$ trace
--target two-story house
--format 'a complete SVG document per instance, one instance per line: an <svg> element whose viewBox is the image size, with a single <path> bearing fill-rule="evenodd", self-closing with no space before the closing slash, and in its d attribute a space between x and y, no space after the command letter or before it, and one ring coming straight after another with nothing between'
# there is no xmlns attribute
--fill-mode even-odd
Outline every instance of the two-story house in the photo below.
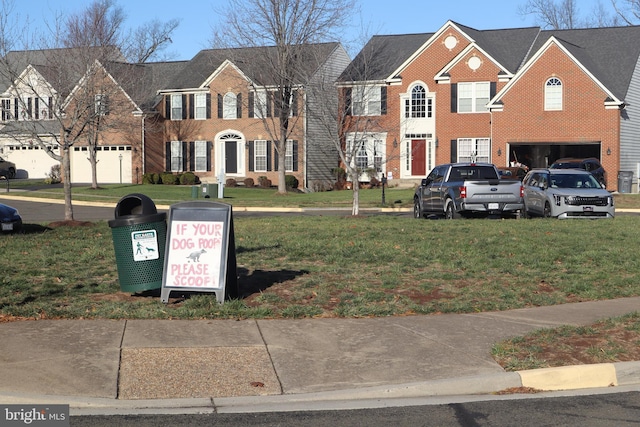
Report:
<svg viewBox="0 0 640 427"><path fill-rule="evenodd" d="M308 112L326 108L326 102L338 103L333 83L349 62L348 54L338 42L303 46L299 53L306 58L298 63L297 79L283 85L272 72L267 72L277 52L275 47L265 47L203 50L185 64L170 82L157 93L163 98L156 107L160 114L159 122L163 123L163 152L155 143L155 150L146 149L146 170L150 172L150 164L158 171L166 170L175 172L192 171L206 182L232 178L239 182L251 177L257 184L259 177L265 177L274 183L278 182L278 155L275 142L280 137L279 104L284 97L291 109L286 125L285 164L286 174L296 176L301 188L329 186L333 180L332 169L340 165L335 148L334 135L317 116ZM321 86L329 89L332 95L329 100L314 89ZM289 87L292 93L285 95L279 92L284 87Z"/></svg>
<svg viewBox="0 0 640 427"><path fill-rule="evenodd" d="M148 88L150 67L128 64L116 48L73 48L10 52L3 60L3 78L0 82L2 112L0 134L0 149L2 154L17 165L19 178L46 178L54 165L58 165L64 143L70 145L68 152L72 183L92 182L92 170L89 158L95 154L97 180L102 183L141 182L144 120L150 97Z"/></svg>
<svg viewBox="0 0 640 427"><path fill-rule="evenodd" d="M368 134L373 141L362 145L362 155L355 158L359 167L375 168L390 178L411 181L422 178L435 164L460 161L488 161L503 167L519 161L530 167L546 167L560 157L598 157L609 173L609 189L616 189L615 175L621 170L637 171L640 164L639 125L636 109L640 77L636 68L640 57L640 27L626 27L574 30L546 31L536 28L477 30L450 21L434 33L373 37L338 79L343 99L348 99L354 118L375 122Z"/></svg>

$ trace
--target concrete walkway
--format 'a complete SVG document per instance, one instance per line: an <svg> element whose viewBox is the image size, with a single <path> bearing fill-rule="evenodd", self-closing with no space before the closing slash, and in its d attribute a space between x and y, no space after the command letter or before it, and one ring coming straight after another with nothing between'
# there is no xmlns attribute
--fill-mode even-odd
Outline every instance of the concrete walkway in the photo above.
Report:
<svg viewBox="0 0 640 427"><path fill-rule="evenodd" d="M515 387L532 387L543 390L560 390L640 384L640 362L588 365L506 373L489 355L492 345L503 339L524 334L536 329L564 325L586 325L605 317L618 316L638 310L640 297L498 312L361 319L241 320L48 320L0 323L0 403L62 403L71 405L72 413L128 413L196 410L200 412L215 411L225 407L251 411L282 405L301 407L310 402L334 402L334 406L362 400L455 395L488 394Z"/></svg>

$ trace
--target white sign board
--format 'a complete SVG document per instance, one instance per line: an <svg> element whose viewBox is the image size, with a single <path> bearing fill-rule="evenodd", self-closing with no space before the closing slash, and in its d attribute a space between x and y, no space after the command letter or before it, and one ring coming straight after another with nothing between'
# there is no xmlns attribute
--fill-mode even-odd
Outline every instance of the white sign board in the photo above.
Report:
<svg viewBox="0 0 640 427"><path fill-rule="evenodd" d="M161 298L162 302L168 302L171 291L196 292L215 292L218 302L223 303L226 296L225 288L229 287L228 291L237 288L235 246L230 205L213 202L185 202L170 206L168 232L165 249L165 257Z"/></svg>

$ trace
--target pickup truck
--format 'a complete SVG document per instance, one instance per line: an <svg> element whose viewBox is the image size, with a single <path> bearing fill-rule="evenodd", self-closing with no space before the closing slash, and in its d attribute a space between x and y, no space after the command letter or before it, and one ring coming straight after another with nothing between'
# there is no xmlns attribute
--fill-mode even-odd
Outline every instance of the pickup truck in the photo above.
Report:
<svg viewBox="0 0 640 427"><path fill-rule="evenodd" d="M453 163L436 166L421 183L414 193L414 218L422 218L431 215L436 215L451 219L478 214L484 215L517 216L523 208L523 189L522 184L519 180L501 178L495 165L487 163Z"/></svg>

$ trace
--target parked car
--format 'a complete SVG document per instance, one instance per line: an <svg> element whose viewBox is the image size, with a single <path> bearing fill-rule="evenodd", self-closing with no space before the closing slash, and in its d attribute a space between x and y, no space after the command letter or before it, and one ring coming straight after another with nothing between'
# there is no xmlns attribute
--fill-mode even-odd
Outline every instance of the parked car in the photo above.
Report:
<svg viewBox="0 0 640 427"><path fill-rule="evenodd" d="M603 187L594 175L586 171L577 169L532 169L525 177L523 181L524 193L524 216L529 217L533 216L552 217L563 219L572 218L613 218L615 214L614 201L612 194Z"/></svg>
<svg viewBox="0 0 640 427"><path fill-rule="evenodd" d="M486 163L454 163L436 166L416 189L414 196L414 218L421 218L431 215L443 216L447 219L454 219L462 216L479 215L490 215L513 216L518 215L522 207L522 186L520 181L515 179L501 179L495 165Z"/></svg>
<svg viewBox="0 0 640 427"><path fill-rule="evenodd" d="M10 162L0 157L0 176L3 176L8 179L12 179L15 178L16 174L16 165L12 162Z"/></svg>
<svg viewBox="0 0 640 427"><path fill-rule="evenodd" d="M607 175L599 160L595 158L563 158L556 161L549 167L553 169L582 169L587 171L594 175L604 188L607 184Z"/></svg>
<svg viewBox="0 0 640 427"><path fill-rule="evenodd" d="M0 204L0 231L5 232L17 231L21 229L22 225L22 219L17 209L10 206L4 204Z"/></svg>

